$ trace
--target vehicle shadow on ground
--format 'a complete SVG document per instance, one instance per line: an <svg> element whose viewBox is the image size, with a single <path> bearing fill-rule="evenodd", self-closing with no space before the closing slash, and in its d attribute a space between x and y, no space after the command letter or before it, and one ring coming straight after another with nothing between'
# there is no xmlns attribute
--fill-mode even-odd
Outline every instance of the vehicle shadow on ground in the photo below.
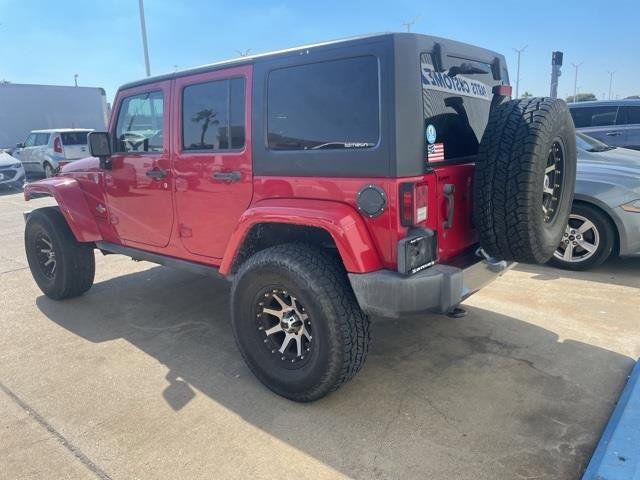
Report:
<svg viewBox="0 0 640 480"><path fill-rule="evenodd" d="M623 286L627 287L640 288L640 258L623 258L615 257L610 259L600 266L587 271L575 271L560 269L544 265L536 265L518 264L515 269L521 271L534 274L531 278L535 280L553 281L562 278L566 278L604 283Z"/></svg>
<svg viewBox="0 0 640 480"><path fill-rule="evenodd" d="M370 355L362 372L350 383L324 399L311 404L297 404L272 394L253 377L237 351L228 318L228 284L219 281L157 267L98 283L83 297L59 303L42 296L36 300L41 311L57 324L93 343L124 339L168 367L165 390L157 392L178 412L201 392L264 431L352 478L579 478L633 364L633 359L595 346L569 340L559 341L555 333L514 318L471 307L466 318L456 319L432 315L400 321L374 319Z"/></svg>

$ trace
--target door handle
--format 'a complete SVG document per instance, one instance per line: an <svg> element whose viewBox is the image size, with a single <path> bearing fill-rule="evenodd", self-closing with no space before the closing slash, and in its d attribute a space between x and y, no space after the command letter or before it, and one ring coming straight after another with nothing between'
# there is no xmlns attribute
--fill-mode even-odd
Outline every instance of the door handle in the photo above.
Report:
<svg viewBox="0 0 640 480"><path fill-rule="evenodd" d="M609 136L618 136L622 135L622 132L618 131L614 131L610 132L607 132L606 135Z"/></svg>
<svg viewBox="0 0 640 480"><path fill-rule="evenodd" d="M242 176L240 171L232 171L228 172L214 172L211 177L215 180L220 180L229 183L236 182L240 180Z"/></svg>
<svg viewBox="0 0 640 480"><path fill-rule="evenodd" d="M453 224L454 206L454 198L455 184L445 184L443 187L443 194L447 200L448 203L447 218L444 223L444 228L448 229L452 228Z"/></svg>
<svg viewBox="0 0 640 480"><path fill-rule="evenodd" d="M160 180L166 177L168 173L164 170L160 169L154 169L146 172L146 176L147 176L155 180Z"/></svg>

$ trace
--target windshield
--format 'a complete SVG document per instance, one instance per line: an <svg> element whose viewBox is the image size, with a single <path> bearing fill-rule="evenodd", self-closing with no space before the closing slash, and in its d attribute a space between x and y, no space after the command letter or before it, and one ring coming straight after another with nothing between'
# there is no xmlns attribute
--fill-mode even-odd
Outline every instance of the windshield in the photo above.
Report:
<svg viewBox="0 0 640 480"><path fill-rule="evenodd" d="M611 150L615 148L582 133L576 133L576 140L578 148L589 152L602 152Z"/></svg>

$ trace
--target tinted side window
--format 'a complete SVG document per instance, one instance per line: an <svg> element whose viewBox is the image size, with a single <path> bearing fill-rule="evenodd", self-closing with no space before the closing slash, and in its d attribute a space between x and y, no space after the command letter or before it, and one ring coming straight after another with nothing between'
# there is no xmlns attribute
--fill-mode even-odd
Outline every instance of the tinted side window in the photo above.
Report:
<svg viewBox="0 0 640 480"><path fill-rule="evenodd" d="M37 135L36 133L35 144L36 146L40 146L47 145L49 141L50 134L46 133L38 133Z"/></svg>
<svg viewBox="0 0 640 480"><path fill-rule="evenodd" d="M62 140L63 145L87 145L87 136L90 131L83 131L81 132L62 132L60 136Z"/></svg>
<svg viewBox="0 0 640 480"><path fill-rule="evenodd" d="M244 78L236 78L229 80L219 80L185 87L183 91L182 124L183 150L226 150L234 148L240 148L244 146Z"/></svg>
<svg viewBox="0 0 640 480"><path fill-rule="evenodd" d="M627 107L622 107L620 115L618 116L622 118L623 124L640 124L640 106L631 106ZM618 124L620 124L620 119L619 117Z"/></svg>
<svg viewBox="0 0 640 480"><path fill-rule="evenodd" d="M121 103L116 126L115 152L161 152L163 148L163 127L164 123L163 108L163 92L155 91L127 97Z"/></svg>
<svg viewBox="0 0 640 480"><path fill-rule="evenodd" d="M269 73L267 99L267 142L269 148L286 150L364 148L376 146L379 138L379 79L377 58L372 56L359 57L291 67L275 70Z"/></svg>
<svg viewBox="0 0 640 480"><path fill-rule="evenodd" d="M571 108L570 110L576 128L615 125L618 107L614 106L600 106L598 107L579 107Z"/></svg>

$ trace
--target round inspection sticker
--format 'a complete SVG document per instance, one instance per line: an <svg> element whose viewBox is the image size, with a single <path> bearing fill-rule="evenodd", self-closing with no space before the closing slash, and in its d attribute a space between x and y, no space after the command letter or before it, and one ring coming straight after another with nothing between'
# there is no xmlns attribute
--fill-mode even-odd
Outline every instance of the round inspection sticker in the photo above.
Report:
<svg viewBox="0 0 640 480"><path fill-rule="evenodd" d="M429 124L426 129L426 138L428 143L431 144L435 143L437 135L436 130L436 129L433 124Z"/></svg>

